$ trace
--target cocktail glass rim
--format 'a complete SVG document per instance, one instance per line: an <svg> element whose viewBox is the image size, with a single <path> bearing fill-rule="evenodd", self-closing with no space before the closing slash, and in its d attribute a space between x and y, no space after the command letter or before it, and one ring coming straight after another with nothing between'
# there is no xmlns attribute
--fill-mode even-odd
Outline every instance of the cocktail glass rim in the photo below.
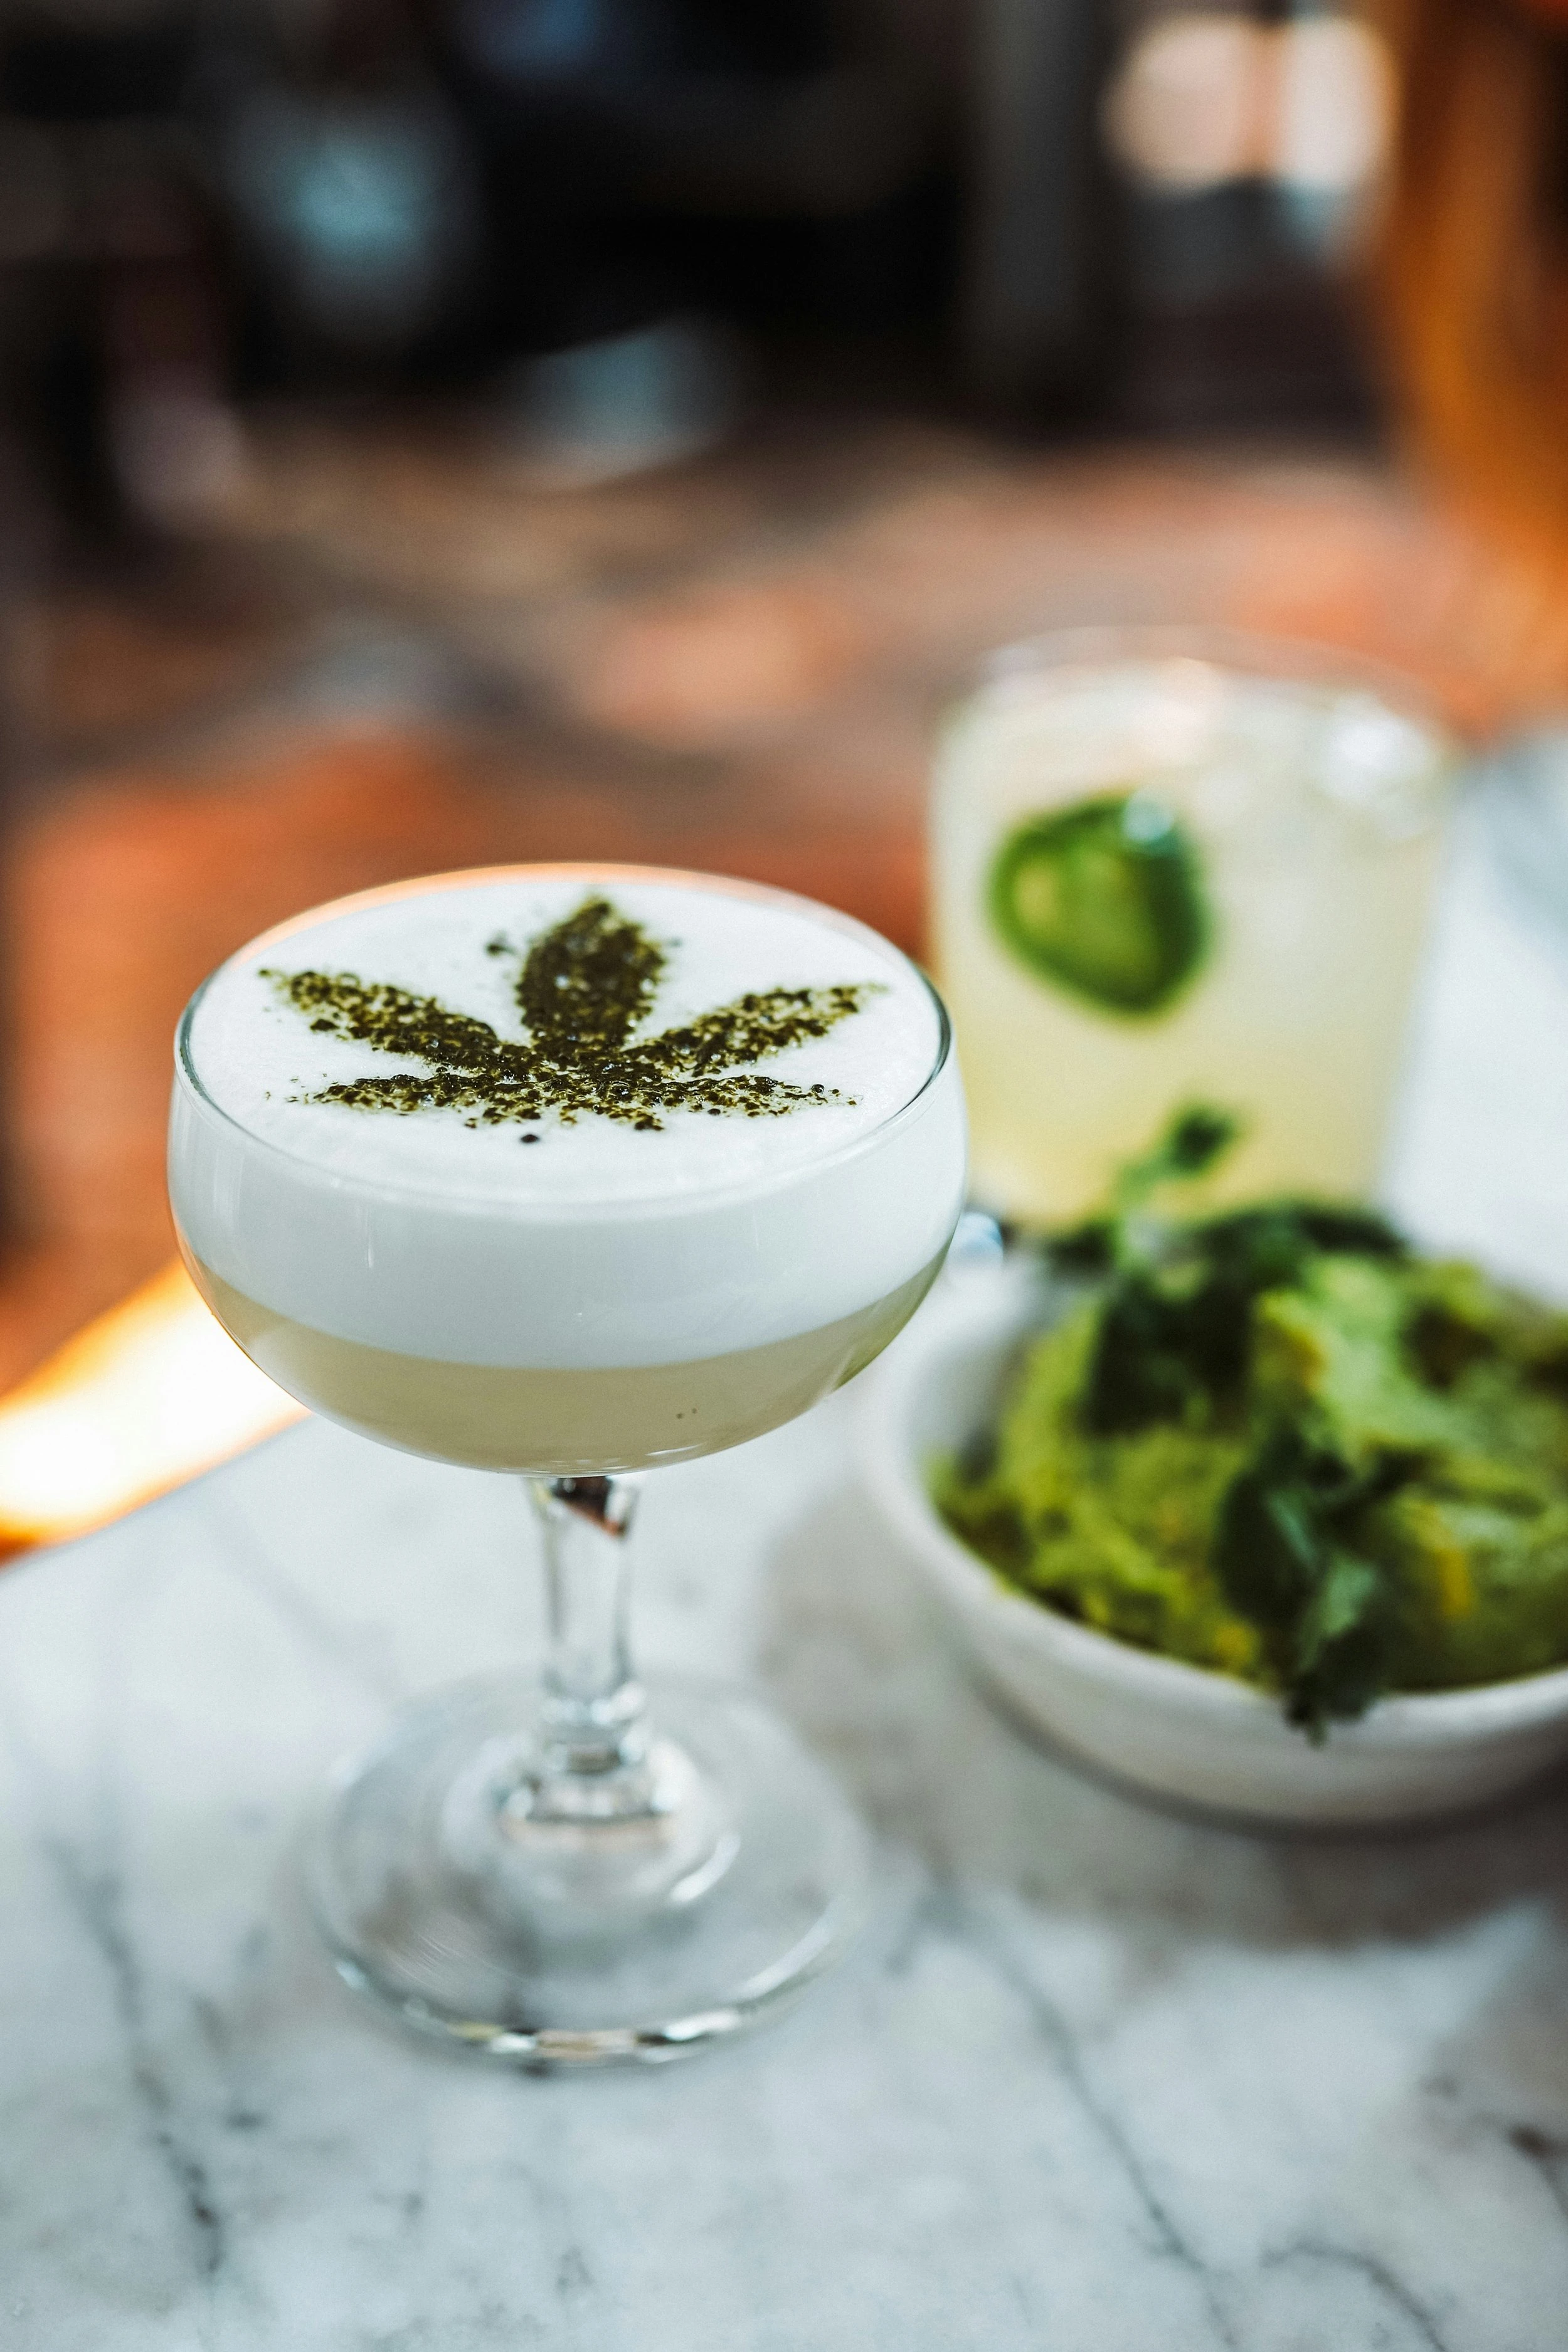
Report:
<svg viewBox="0 0 1568 2352"><path fill-rule="evenodd" d="M795 1995L845 1948L861 1916L868 1877L865 1837L825 1772L787 1732L744 1699L664 1680L657 1709L664 1729L649 1738L626 1638L626 1547L639 1476L607 1474L529 1480L543 1517L550 1642L541 1683L495 1676L413 1703L373 1748L340 1766L316 1810L306 1869L319 1924L344 1980L384 2001L412 2025L529 2067L665 2059L734 2032ZM483 881L577 879L599 887L653 881L798 907L815 921L865 939L919 979L936 1014L935 1049L915 1092L866 1130L784 1172L778 1183L805 1182L880 1145L931 1101L953 1053L942 999L919 966L856 919L767 886L629 864L543 861L418 877L304 910L247 948L253 954L342 910ZM510 1196L346 1177L257 1133L207 1094L190 1034L209 980L193 997L176 1031L176 1083L185 1102L245 1143L367 1199L435 1197L458 1211L510 1209ZM554 1952L607 1955L610 2015L586 2022L558 2012L566 1994L536 1995ZM710 1967L699 1926L707 1936L725 1990L678 2004L657 1973L678 1948L684 1982ZM423 1943L412 1961L384 1931L392 1885L405 1910L416 1883ZM475 1937L505 1975L497 1993L453 1991ZM680 1213L776 1190L752 1180L675 1195ZM726 1964L737 1925L770 1947L762 1969ZM586 1958L571 2004L598 1999L605 1970ZM641 1999L619 1974L626 1959L656 1969ZM638 1947L645 1908L657 1897L656 1942ZM602 1204L607 1215L625 1214L626 1197Z"/></svg>
<svg viewBox="0 0 1568 2352"><path fill-rule="evenodd" d="M868 942L903 963L922 985L937 1019L937 1041L933 1056L916 1091L872 1126L769 1179L753 1176L701 1187L702 1200L719 1204L737 1196L766 1196L858 1156L883 1141L890 1129L912 1117L941 1075L952 1052L952 1024L941 994L921 967L871 927L840 910L772 886L683 868L587 861L525 861L407 878L323 902L248 940L216 967L193 992L177 1023L174 1043L175 1073L199 1111L241 1134L248 1147L282 1159L324 1184L360 1187L378 1198L451 1201L524 1221L531 1214L559 1219L566 1213L564 1203L469 1188L434 1176L427 1181L353 1175L324 1166L311 1154L261 1134L214 1098L197 1066L192 1041L195 1020L209 991L240 954L250 954L341 915L405 898L517 878L666 884L793 908ZM621 1193L610 1201L571 1203L573 1221L616 1215L645 1200L689 1213L692 1195Z"/></svg>
<svg viewBox="0 0 1568 2352"><path fill-rule="evenodd" d="M1037 670L1111 667L1128 663L1190 660L1216 669L1283 682L1364 688L1431 736L1448 767L1463 757L1462 735L1442 710L1436 694L1421 679L1376 656L1324 640L1219 623L1160 621L1074 625L1043 629L989 649L947 700L950 711L989 686Z"/></svg>

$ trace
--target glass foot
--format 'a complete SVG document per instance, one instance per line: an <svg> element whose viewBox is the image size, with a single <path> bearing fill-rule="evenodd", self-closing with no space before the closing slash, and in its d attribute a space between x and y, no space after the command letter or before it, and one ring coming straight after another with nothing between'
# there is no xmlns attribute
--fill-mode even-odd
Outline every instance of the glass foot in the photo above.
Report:
<svg viewBox="0 0 1568 2352"><path fill-rule="evenodd" d="M863 1917L868 1869L866 1836L827 1774L783 1726L744 1694L684 1678L653 1679L648 1695L656 1732L633 1785L608 1774L600 1808L563 1815L536 1803L538 1685L523 1675L465 1685L406 1709L377 1746L333 1773L311 1833L307 1867L318 1920L341 1976L419 2028L524 2066L666 2061L739 2032L789 2000L840 1956Z"/></svg>

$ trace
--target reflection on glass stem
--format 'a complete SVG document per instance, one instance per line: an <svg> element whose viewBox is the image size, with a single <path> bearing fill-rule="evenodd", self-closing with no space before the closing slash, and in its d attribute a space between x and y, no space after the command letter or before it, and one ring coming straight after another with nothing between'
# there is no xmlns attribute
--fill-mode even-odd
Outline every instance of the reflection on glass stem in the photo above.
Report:
<svg viewBox="0 0 1568 2352"><path fill-rule="evenodd" d="M542 1676L542 1744L538 1779L508 1807L534 1820L584 1821L647 1811L650 1792L642 1689L633 1675L627 1625L629 1536L641 1486L637 1477L585 1476L529 1482L543 1530L548 1648Z"/></svg>

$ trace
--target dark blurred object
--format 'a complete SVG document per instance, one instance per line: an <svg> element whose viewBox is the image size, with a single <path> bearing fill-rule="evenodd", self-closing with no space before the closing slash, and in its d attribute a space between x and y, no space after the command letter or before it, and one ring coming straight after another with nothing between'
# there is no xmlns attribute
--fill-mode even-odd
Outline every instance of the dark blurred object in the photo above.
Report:
<svg viewBox="0 0 1568 2352"><path fill-rule="evenodd" d="M308 11L271 5L263 17L218 19L205 48L195 94L234 227L243 289L241 368L249 383L384 383L407 366L439 354L465 334L479 299L483 230L473 135L437 76L421 12L403 0L333 0Z"/></svg>
<svg viewBox="0 0 1568 2352"><path fill-rule="evenodd" d="M237 429L225 404L226 339L221 225L184 109L198 38L195 11L183 0L14 2L0 18L0 395L6 423L56 515L76 531L97 537L118 530L137 509L166 520L219 495L240 454Z"/></svg>
<svg viewBox="0 0 1568 2352"><path fill-rule="evenodd" d="M900 8L868 0L753 0L744 10L715 0L451 0L432 11L444 77L471 127L485 184L491 304L515 348L550 351L623 333L671 313L708 312L739 322L845 328L899 322L930 291L931 222L921 198L936 148L937 94L919 44L905 37Z"/></svg>
<svg viewBox="0 0 1568 2352"><path fill-rule="evenodd" d="M1113 26L1101 0L980 0L975 30L973 144L965 277L959 324L967 381L984 402L1015 411L1091 413L1103 407L1112 390L1125 310L1126 235L1119 188L1101 131L1100 110L1114 54Z"/></svg>
<svg viewBox="0 0 1568 2352"><path fill-rule="evenodd" d="M226 145L227 181L277 341L261 364L264 373L304 373L338 352L400 355L461 314L474 272L479 232L475 191L459 125L436 91L416 88L376 93L344 91L300 95L279 89L256 92L241 110Z"/></svg>
<svg viewBox="0 0 1568 2352"><path fill-rule="evenodd" d="M410 384L499 383L521 437L552 445L545 467L595 476L691 451L725 426L737 410L737 334L847 340L912 331L936 344L947 305L957 181L943 148L940 20L950 0L759 0L747 11L708 0L22 0L0 13L0 400L53 509L79 535L199 521L244 487L246 444L227 397L254 391L377 393Z"/></svg>
<svg viewBox="0 0 1568 2352"><path fill-rule="evenodd" d="M692 453L733 423L753 354L757 377L944 396L955 383L1017 418L1184 428L1347 418L1366 403L1344 289L1390 135L1392 71L1380 38L1347 14L1276 15L1277 0L1210 11L1153 0L16 0L0 17L0 403L53 509L81 535L199 525L246 492L247 445L231 400L256 392L381 394L412 386L483 387L500 404L501 437L542 479L597 479Z"/></svg>
<svg viewBox="0 0 1568 2352"><path fill-rule="evenodd" d="M1393 135L1394 77L1387 45L1355 16L1331 9L1284 15L1273 0L1222 8L1140 0L1117 16L1099 0L980 0L973 220L962 327L969 381L1017 413L1080 415L1160 428L1342 422L1367 415L1369 381L1357 333L1352 277Z"/></svg>
<svg viewBox="0 0 1568 2352"><path fill-rule="evenodd" d="M1106 138L1124 173L1129 203L1129 273L1135 330L1127 355L1121 405L1130 421L1163 425L1334 425L1366 421L1372 411L1371 382L1361 324L1358 279L1392 142L1395 100L1392 58L1381 33L1346 6L1281 9L1269 0L1233 13L1163 8L1144 0L1104 101Z"/></svg>
<svg viewBox="0 0 1568 2352"><path fill-rule="evenodd" d="M879 0L760 0L746 11L704 0L332 0L309 16L214 32L201 82L241 241L253 326L246 345L250 375L272 383L390 371L467 376L517 356L586 348L679 318L711 317L735 324L853 329L940 309L927 186L936 144L934 79Z"/></svg>

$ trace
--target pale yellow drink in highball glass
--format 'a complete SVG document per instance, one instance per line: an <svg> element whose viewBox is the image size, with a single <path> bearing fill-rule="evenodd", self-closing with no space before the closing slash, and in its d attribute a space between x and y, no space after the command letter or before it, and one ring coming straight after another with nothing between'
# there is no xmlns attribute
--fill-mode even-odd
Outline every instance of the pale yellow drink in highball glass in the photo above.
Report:
<svg viewBox="0 0 1568 2352"><path fill-rule="evenodd" d="M1208 1186L1215 1202L1283 1192L1358 1197L1374 1188L1423 940L1455 753L1450 739L1399 689L1361 680L1331 656L1242 640L1173 639L1163 633L1083 632L1003 654L942 730L931 807L934 964L952 1014L969 1105L975 1194L996 1211L1032 1223L1076 1218L1103 1201L1117 1170L1147 1147L1178 1108L1201 1101L1237 1115L1243 1135Z"/></svg>

